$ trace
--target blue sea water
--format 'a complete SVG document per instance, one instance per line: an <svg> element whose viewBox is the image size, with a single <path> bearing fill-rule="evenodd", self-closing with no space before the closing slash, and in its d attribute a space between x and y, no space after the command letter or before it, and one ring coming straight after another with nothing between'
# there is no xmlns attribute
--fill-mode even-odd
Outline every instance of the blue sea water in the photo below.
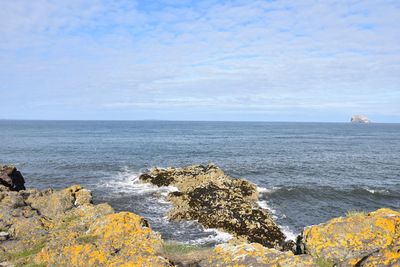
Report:
<svg viewBox="0 0 400 267"><path fill-rule="evenodd" d="M213 162L220 166L229 175L250 180L259 186L261 194L260 204L269 208L286 233L298 234L304 226L319 223L353 210L371 211L383 207L400 210L400 124L303 123L231 122L118 121L12 121L2 120L0 124L0 163L13 163L22 171L29 187L45 188L50 187L61 188L74 184L81 184L93 191L95 202L109 202L117 211L126 210L135 212L147 218L155 230L160 231L164 238L197 243L211 243L224 240L227 236L214 230L202 229L196 222L174 223L168 222L165 217L171 205L164 199L171 188L160 189L138 183L137 178L140 173L154 166L181 166Z"/></svg>

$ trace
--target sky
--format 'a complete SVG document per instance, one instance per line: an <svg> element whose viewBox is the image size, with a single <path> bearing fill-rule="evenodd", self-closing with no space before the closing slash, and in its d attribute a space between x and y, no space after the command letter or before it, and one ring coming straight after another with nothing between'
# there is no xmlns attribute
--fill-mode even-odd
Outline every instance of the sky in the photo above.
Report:
<svg viewBox="0 0 400 267"><path fill-rule="evenodd" d="M348 122L352 114L365 114L375 122L400 122L400 1L370 0L313 1L303 0L290 1L206 0L202 1L172 0L147 1L121 0L0 0L0 118L6 119L169 120L285 121L307 121Z"/></svg>

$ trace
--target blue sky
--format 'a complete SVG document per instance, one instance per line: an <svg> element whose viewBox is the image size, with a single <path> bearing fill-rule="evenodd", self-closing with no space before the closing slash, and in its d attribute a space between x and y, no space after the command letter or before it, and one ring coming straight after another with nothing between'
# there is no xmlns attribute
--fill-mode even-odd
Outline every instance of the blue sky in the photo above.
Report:
<svg viewBox="0 0 400 267"><path fill-rule="evenodd" d="M162 0L158 1L98 0L0 0L0 118L29 119L129 119L284 121L348 121L352 114L366 114L375 122L400 122L400 1L304 1L211 1Z"/></svg>

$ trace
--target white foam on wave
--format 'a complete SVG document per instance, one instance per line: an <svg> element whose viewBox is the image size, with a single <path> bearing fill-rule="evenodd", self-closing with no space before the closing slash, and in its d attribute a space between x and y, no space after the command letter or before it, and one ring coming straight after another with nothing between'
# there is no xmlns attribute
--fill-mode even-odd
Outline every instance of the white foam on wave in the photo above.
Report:
<svg viewBox="0 0 400 267"><path fill-rule="evenodd" d="M259 194L269 194L274 192L280 189L281 189L281 187L275 186L274 186L270 189L263 187L257 186L257 190Z"/></svg>
<svg viewBox="0 0 400 267"><path fill-rule="evenodd" d="M214 243L218 244L221 243L225 243L232 239L233 237L234 236L226 232L221 231L217 229L211 228L207 229L204 229L204 232L207 232L211 234L209 236L200 238L186 242L187 243L191 244L200 245Z"/></svg>
<svg viewBox="0 0 400 267"><path fill-rule="evenodd" d="M295 234L288 226L284 226L280 225L279 226L281 230L285 235L286 237L286 241L291 240L296 241L296 239L298 235L299 234Z"/></svg>
<svg viewBox="0 0 400 267"><path fill-rule="evenodd" d="M368 192L373 194L377 193L386 194L384 193L389 193L389 191L384 189L371 189L367 187L363 187L364 190L368 191Z"/></svg>
<svg viewBox="0 0 400 267"><path fill-rule="evenodd" d="M257 203L261 208L266 209L271 213L273 219L276 221L278 218L278 212L269 205L267 200L259 200ZM289 226L284 225L280 225L278 224L281 230L285 235L286 236L286 240L292 240L296 241L297 236L294 232L290 230ZM257 187L258 192L262 195L270 193L279 189L281 188L279 187L274 187L270 190L266 188L261 187ZM279 217L282 219L286 218L286 214L280 214Z"/></svg>
<svg viewBox="0 0 400 267"><path fill-rule="evenodd" d="M160 187L147 183L140 181L139 177L141 173L133 171L126 167L124 169L111 179L107 180L103 185L104 187L108 188L113 191L125 193L145 194L156 193L160 193L163 197L167 196L169 192L179 191L176 187L172 186L164 186Z"/></svg>

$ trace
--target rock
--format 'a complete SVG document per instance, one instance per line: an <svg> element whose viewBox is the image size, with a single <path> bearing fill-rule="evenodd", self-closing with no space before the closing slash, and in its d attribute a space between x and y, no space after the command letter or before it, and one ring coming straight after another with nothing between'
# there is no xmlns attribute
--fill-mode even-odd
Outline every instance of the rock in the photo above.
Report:
<svg viewBox="0 0 400 267"><path fill-rule="evenodd" d="M4 232L0 232L0 266L6 263L12 266L20 266L34 263L38 265L55 266L121 266L125 264L129 266L169 266L169 261L159 256L158 251L162 243L160 235L152 231L148 224L142 217L128 212L114 213L113 209L107 204L92 205L91 201L92 197L90 191L77 185L58 191L50 189L42 191L31 189L19 192L11 191L5 187L0 188L0 229Z"/></svg>
<svg viewBox="0 0 400 267"><path fill-rule="evenodd" d="M251 266L255 267L260 266L274 266L299 267L318 266L315 259L314 259L309 255L294 255L291 251L283 252L273 249L268 248L256 243L251 244L242 244L238 245L224 244L216 246L215 250L211 253L208 258L198 264L205 267L212 266L217 266L222 267L227 266Z"/></svg>
<svg viewBox="0 0 400 267"><path fill-rule="evenodd" d="M25 181L21 173L17 170L15 166L9 165L0 166L0 184L14 191L26 190L25 189Z"/></svg>
<svg viewBox="0 0 400 267"><path fill-rule="evenodd" d="M262 208L257 204L258 194L256 185L248 181L241 179L234 179L224 174L223 170L212 164L205 166L197 165L181 168L156 168L152 169L147 173L140 176L140 180L160 186L173 186L177 187L179 191L170 193L169 198L173 205L173 209L169 212L168 217L172 220L196 220L207 228L217 228L235 235L240 238L244 238L249 242L256 242L268 247L275 247L281 249L284 244L285 236L273 220L268 210Z"/></svg>
<svg viewBox="0 0 400 267"><path fill-rule="evenodd" d="M115 214L111 214L97 218L94 222L89 225L89 229L85 232L79 232L72 228L71 231L63 232L56 237L51 239L45 247L36 257L37 261L52 266L91 266L168 266L168 261L158 256L157 253L161 246L162 242L160 235L152 231L148 226L147 222L139 216L128 212L122 212Z"/></svg>
<svg viewBox="0 0 400 267"><path fill-rule="evenodd" d="M0 232L0 241L4 241L8 239L9 237L9 233L7 232Z"/></svg>
<svg viewBox="0 0 400 267"><path fill-rule="evenodd" d="M348 217L342 217L333 219L325 223L305 228L303 234L305 249L306 253L314 257L320 257L338 263L345 262L349 265L354 266L363 266L369 262L395 262L400 260L400 254L398 248L400 244L400 213L389 209L384 208L368 214L359 213Z"/></svg>
<svg viewBox="0 0 400 267"><path fill-rule="evenodd" d="M363 115L353 115L351 118L351 123L369 123L371 122L367 116Z"/></svg>
<svg viewBox="0 0 400 267"><path fill-rule="evenodd" d="M375 267L400 266L400 245L395 245L397 246L391 246L378 251L364 258L357 262L356 264L354 259L352 263L350 260L350 264L355 263L354 266L369 267Z"/></svg>

